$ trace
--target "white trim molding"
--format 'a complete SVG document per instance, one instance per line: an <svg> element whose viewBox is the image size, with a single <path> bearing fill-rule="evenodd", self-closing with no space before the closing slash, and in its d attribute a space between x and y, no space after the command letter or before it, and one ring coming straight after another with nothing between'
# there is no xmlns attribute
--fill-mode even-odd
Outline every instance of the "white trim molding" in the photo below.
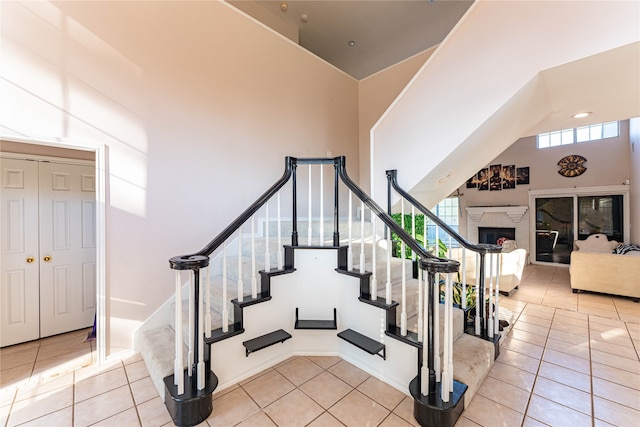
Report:
<svg viewBox="0 0 640 427"><path fill-rule="evenodd" d="M505 213L513 223L520 223L522 219L528 208L528 206L485 206L483 207L467 207L466 209L470 218L475 222L480 222L482 218L485 213Z"/></svg>

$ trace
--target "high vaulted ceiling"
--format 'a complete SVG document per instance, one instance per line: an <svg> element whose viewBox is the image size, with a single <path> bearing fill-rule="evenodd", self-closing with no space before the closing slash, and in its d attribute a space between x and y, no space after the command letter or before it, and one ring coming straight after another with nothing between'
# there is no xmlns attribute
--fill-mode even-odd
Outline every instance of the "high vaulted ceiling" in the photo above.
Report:
<svg viewBox="0 0 640 427"><path fill-rule="evenodd" d="M305 48L357 79L362 79L441 42L474 2L469 0L279 0L226 0L231 4L278 32L295 41Z"/></svg>

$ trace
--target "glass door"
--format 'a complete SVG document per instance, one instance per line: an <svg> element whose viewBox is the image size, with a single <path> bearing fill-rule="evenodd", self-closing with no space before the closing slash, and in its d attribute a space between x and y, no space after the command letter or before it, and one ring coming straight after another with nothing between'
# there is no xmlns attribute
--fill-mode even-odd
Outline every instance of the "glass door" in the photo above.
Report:
<svg viewBox="0 0 640 427"><path fill-rule="evenodd" d="M543 197L535 199L535 216L536 220L535 235L535 260L541 262L569 264L570 260L570 254L573 246L574 234L573 230L574 216L574 197Z"/></svg>

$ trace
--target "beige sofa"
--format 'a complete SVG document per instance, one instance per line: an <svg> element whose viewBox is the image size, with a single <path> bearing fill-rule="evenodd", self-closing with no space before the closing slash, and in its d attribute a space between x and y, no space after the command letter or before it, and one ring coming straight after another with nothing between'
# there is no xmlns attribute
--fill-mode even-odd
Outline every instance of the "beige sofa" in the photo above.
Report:
<svg viewBox="0 0 640 427"><path fill-rule="evenodd" d="M607 241L604 234L595 234L583 241L576 241L574 245L575 250L571 253L570 270L571 287L574 293L582 290L631 297L635 300L640 299L640 252L633 251L623 255L610 253L619 243L615 241Z"/></svg>
<svg viewBox="0 0 640 427"><path fill-rule="evenodd" d="M514 249L508 252L501 252L499 255L500 259L499 288L501 294L510 295L517 289L521 281L524 267L527 262L527 251L521 248L519 249ZM470 285L476 285L476 253L466 249L465 254L466 262L465 266L466 276L466 283ZM456 248L451 251L451 258L462 262L462 248ZM488 254L485 258L485 268L488 276L490 265L489 260L490 256ZM485 278L485 285L489 287L489 281ZM460 276L462 281L462 267L461 265ZM494 264L493 269L497 268Z"/></svg>

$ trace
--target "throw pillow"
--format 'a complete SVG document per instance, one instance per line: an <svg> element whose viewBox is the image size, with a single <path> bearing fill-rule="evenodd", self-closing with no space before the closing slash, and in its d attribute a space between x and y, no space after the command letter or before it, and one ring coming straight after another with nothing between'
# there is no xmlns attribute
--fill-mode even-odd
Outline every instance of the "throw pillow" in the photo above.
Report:
<svg viewBox="0 0 640 427"><path fill-rule="evenodd" d="M591 235L585 240L581 241L579 240L575 242L576 247L582 252L595 253L611 253L614 248L620 244L616 241L608 241L607 236L600 233Z"/></svg>

